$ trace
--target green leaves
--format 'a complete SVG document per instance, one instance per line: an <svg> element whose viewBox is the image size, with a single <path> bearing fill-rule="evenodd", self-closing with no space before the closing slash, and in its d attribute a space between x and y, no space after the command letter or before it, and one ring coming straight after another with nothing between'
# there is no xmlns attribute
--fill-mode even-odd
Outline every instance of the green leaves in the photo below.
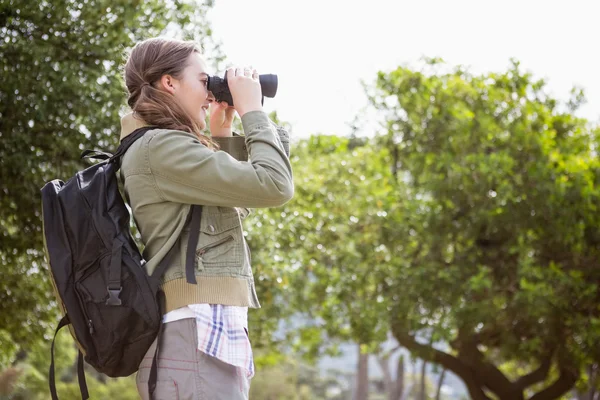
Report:
<svg viewBox="0 0 600 400"><path fill-rule="evenodd" d="M398 163L410 178L406 182L411 196L403 205L422 211L404 214L421 251L407 254L401 241L396 247L405 259L402 278L394 283L398 294L392 301L394 326L410 328L395 332L399 338L408 333L416 335L439 331L447 342L458 344L472 340L484 349L488 361L539 360L558 348L575 370L592 353L598 355L597 345L582 352L581 343L600 343L600 331L591 329L585 319L599 312L591 299L598 294L598 215L597 158L593 151L596 144L586 122L559 110L558 102L545 93L544 83L521 71L516 61L507 72L474 76L459 68L449 73L423 73L404 68L378 75L373 103L386 116L388 131L378 141L398 157ZM572 113L583 99L580 93L570 104ZM447 326L435 318L445 314Z"/></svg>
<svg viewBox="0 0 600 400"><path fill-rule="evenodd" d="M387 216L395 208L391 196L394 183L388 165L387 153L351 140L330 136L315 136L296 145L291 153L297 191L294 199L284 206L276 209L256 210L252 220L247 222L249 242L253 250L253 261L259 294L264 308L250 314L272 313L274 309L280 309L282 317L292 316L302 322L299 326L283 327L294 347L313 359L340 340L357 340L368 345L377 344L385 339L387 333L386 306L381 295L382 277L391 267L388 263L393 256L385 245L384 235L394 229ZM256 320L250 325L255 329L262 330Z"/></svg>
<svg viewBox="0 0 600 400"><path fill-rule="evenodd" d="M18 345L29 346L40 338L50 322L55 323L56 310L47 276L42 249L40 190L44 183L55 178L66 180L85 165L78 158L84 148L114 149L118 143L120 118L127 97L120 76L125 53L136 41L158 35L170 24L172 33L182 23L187 35L197 38L202 46L213 49L216 63L221 56L217 44L212 44L205 15L212 2L199 3L181 0L170 2L157 1L122 1L92 0L87 2L58 0L49 2L27 1L2 2L0 6L0 68L4 78L0 85L0 210L0 323Z"/></svg>

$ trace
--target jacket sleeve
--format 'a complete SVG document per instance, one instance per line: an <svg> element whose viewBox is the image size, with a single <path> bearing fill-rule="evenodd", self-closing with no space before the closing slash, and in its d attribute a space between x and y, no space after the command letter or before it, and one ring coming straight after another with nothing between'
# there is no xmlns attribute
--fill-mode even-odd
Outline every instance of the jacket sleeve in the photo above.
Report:
<svg viewBox="0 0 600 400"><path fill-rule="evenodd" d="M244 136L235 133L230 137L212 137L213 141L219 144L220 149L226 152L239 161L248 161L248 154ZM276 129L278 135L283 149L288 159L290 155L289 134L286 129L275 124L274 122L270 121L271 125Z"/></svg>
<svg viewBox="0 0 600 400"><path fill-rule="evenodd" d="M228 137L212 137L212 140L219 145L219 149L228 153L234 158L239 161L248 161L248 154L246 145L245 141L245 137L234 133L234 136Z"/></svg>
<svg viewBox="0 0 600 400"><path fill-rule="evenodd" d="M150 138L147 150L149 166L159 195L165 201L213 206L257 208L283 205L293 197L294 190L292 171L289 160L283 149L279 135L265 113L261 111L254 111L244 114L242 121L250 162L237 160L225 151L213 151L202 144L194 135L184 132L171 130L161 131Z"/></svg>
<svg viewBox="0 0 600 400"><path fill-rule="evenodd" d="M290 154L289 135L289 134L286 129L275 124L274 122L270 121L272 125L276 130L278 134L280 141L287 157L289 158Z"/></svg>

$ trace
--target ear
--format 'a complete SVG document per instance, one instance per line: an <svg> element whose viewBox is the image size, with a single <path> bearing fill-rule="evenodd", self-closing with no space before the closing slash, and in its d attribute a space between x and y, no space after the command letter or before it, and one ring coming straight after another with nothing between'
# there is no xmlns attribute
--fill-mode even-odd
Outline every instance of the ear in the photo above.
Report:
<svg viewBox="0 0 600 400"><path fill-rule="evenodd" d="M178 89L179 85L179 84L178 80L174 78L170 75L163 75L160 80L159 83L159 89L166 91L171 94L174 94L177 89Z"/></svg>

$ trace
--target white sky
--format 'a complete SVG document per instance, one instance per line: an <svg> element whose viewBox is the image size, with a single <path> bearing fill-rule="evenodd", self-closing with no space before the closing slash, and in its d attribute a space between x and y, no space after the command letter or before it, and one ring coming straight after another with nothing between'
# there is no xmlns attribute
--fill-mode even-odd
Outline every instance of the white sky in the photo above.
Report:
<svg viewBox="0 0 600 400"><path fill-rule="evenodd" d="M350 131L347 123L368 104L360 80L373 81L378 70L388 71L402 64L415 65L421 57L440 57L452 65L462 64L470 67L473 72L500 71L506 70L511 57L518 58L523 68L548 81L551 93L562 100L568 99L570 88L577 84L585 89L588 101L579 114L593 121L600 121L600 0L502 0L418 0L408 1L376 0L365 1L315 0L218 0L210 14L216 38L222 41L224 51L229 61L237 65L252 65L262 73L276 73L279 77L279 88L275 99L265 99L265 110L278 110L280 118L292 124L294 137L305 137L313 133L346 134Z"/></svg>

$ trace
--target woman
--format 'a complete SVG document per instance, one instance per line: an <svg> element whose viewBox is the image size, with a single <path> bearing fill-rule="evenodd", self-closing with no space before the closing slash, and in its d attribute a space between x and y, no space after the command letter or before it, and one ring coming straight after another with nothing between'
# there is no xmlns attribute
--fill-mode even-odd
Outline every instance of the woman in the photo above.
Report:
<svg viewBox="0 0 600 400"><path fill-rule="evenodd" d="M122 159L121 172L126 196L142 238L147 269L150 274L174 245L179 247L179 253L163 275L162 286L166 299L163 331L158 356L158 378L154 399L248 399L249 379L254 373L251 349L247 329L247 309L260 307L255 291L248 247L244 239L241 222L247 215L247 208L280 206L293 197L292 172L287 154L288 134L273 124L262 109L261 90L256 70L236 68L227 70L227 78L236 109L215 102L207 87L207 67L194 43L156 38L144 41L134 47L125 65L125 81L129 96L128 103L133 112L122 119L122 138L141 126L156 126L133 144ZM196 284L187 283L185 267L189 227L186 222L192 204L203 205L194 271ZM138 390L142 399L148 399L148 379L156 344L156 340L140 366L137 376ZM241 116L245 137L234 137L231 128L235 110ZM211 137L202 134L209 107ZM219 149L217 141L225 145L238 159Z"/></svg>

